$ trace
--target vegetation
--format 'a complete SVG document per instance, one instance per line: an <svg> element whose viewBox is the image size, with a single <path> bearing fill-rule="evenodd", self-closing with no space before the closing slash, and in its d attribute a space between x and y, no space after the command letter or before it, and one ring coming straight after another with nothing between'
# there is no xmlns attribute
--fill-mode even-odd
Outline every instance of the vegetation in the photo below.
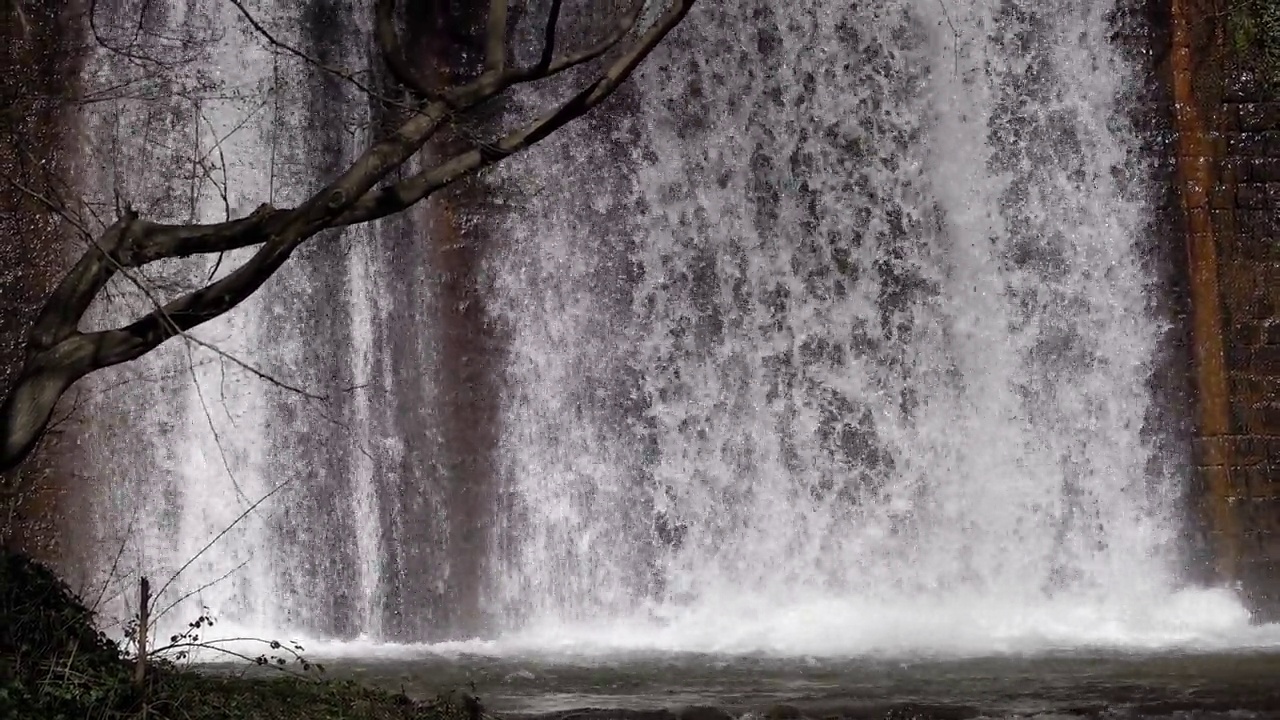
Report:
<svg viewBox="0 0 1280 720"><path fill-rule="evenodd" d="M30 720L275 720L478 720L483 714L477 701L463 695L424 702L346 682L327 681L318 677L282 673L277 678L259 678L201 674L164 660L148 663L142 680L134 677L135 662L126 657L119 646L93 626L93 615L50 570L22 555L0 549L0 718Z"/></svg>
<svg viewBox="0 0 1280 720"><path fill-rule="evenodd" d="M1243 66L1257 73L1272 87L1280 83L1280 0L1235 0L1231 7L1228 19L1231 40L1236 58Z"/></svg>

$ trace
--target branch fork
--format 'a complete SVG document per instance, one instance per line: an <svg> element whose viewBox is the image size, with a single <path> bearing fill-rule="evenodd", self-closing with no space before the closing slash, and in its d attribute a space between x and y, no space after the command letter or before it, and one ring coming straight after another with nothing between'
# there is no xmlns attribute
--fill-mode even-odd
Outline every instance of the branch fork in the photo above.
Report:
<svg viewBox="0 0 1280 720"><path fill-rule="evenodd" d="M264 204L245 218L210 224L171 225L147 221L127 207L89 246L47 300L31 332L24 365L0 404L0 475L14 469L32 452L49 425L57 400L79 379L94 371L136 359L166 342L226 313L256 292L288 259L299 246L326 230L373 221L405 210L447 186L529 148L606 100L689 12L696 0L664 0L666 9L649 28L636 28L646 0L633 0L606 36L582 51L560 54L556 44L563 0L552 0L543 32L543 47L536 63L521 69L509 64L508 0L490 0L485 32L483 70L474 80L435 88L406 60L396 25L396 0L378 0L375 10L375 40L392 77L416 100L415 111L388 137L371 145L342 173L300 205L283 209ZM386 180L421 150L449 120L491 100L516 85L548 79L609 56L589 82L528 125L511 130L491 144L477 144L397 182ZM222 253L256 247L254 254L228 274L156 307L123 326L92 332L78 329L91 304L116 276L161 260Z"/></svg>

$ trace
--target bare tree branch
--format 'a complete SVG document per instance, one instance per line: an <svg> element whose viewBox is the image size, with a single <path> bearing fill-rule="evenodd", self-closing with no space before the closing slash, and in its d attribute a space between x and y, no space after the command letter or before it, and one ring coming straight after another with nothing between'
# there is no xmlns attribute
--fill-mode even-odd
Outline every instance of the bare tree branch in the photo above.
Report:
<svg viewBox="0 0 1280 720"><path fill-rule="evenodd" d="M684 17L692 5L692 0L675 3L636 44L630 52L620 58L597 79L555 110L522 129L509 133L495 143L474 148L454 156L442 164L425 170L405 180L369 194L336 220L336 224L347 225L365 222L397 213L465 176L492 165L542 140L572 120L581 116L611 95L622 82L626 80L639 64Z"/></svg>
<svg viewBox="0 0 1280 720"><path fill-rule="evenodd" d="M146 221L131 209L121 209L116 220L89 247L50 295L31 332L25 363L0 406L0 474L13 468L30 453L47 427L57 401L69 387L86 374L141 357L169 339L220 316L246 300L279 270L300 245L327 229L371 221L407 209L442 188L532 146L606 100L686 16L696 0L670 0L655 22L627 44L645 3L635 0L603 40L580 52L556 58L556 37L561 11L561 0L553 0L544 31L544 46L538 63L523 70L506 68L508 0L489 0L484 72L469 82L432 91L405 61L394 24L395 0L378 0L375 32L381 53L398 81L422 99L396 131L368 147L346 170L298 206L282 210L265 203L247 217L213 224L171 225ZM618 54L573 95L526 126L511 131L491 143L474 146L398 182L382 185L392 173L406 165L452 117L489 101L516 84L545 79L613 53ZM256 246L253 255L228 274L154 308L123 327L84 333L78 328L90 306L117 274L164 259L225 252ZM231 0L262 35L284 48L247 11L239 0Z"/></svg>
<svg viewBox="0 0 1280 720"><path fill-rule="evenodd" d="M532 69L535 73L545 75L550 69L554 59L556 38L559 24L562 5L562 0L553 0L550 8L547 22L544 31L543 49L538 64Z"/></svg>
<svg viewBox="0 0 1280 720"><path fill-rule="evenodd" d="M125 45L118 45L108 40L98 25L98 0L90 0L87 16L90 33L98 46L114 54L132 61L134 65L167 68L173 68L191 62L195 56L178 54L176 50L183 48L183 44L174 43L171 38L163 38L171 41L165 43L165 53L144 54L135 50L142 35L146 16L146 6L139 11L137 21L132 30L132 36Z"/></svg>
<svg viewBox="0 0 1280 720"><path fill-rule="evenodd" d="M29 352L41 352L52 348L75 333L80 321L94 299L114 275L115 267L106 258L119 247L129 225L138 218L132 210L127 210L80 259L68 273L54 291L34 324L29 345Z"/></svg>
<svg viewBox="0 0 1280 720"><path fill-rule="evenodd" d="M392 105L402 105L399 102L383 96L358 79L355 74L347 70L329 65L279 39L262 25L245 6L241 0L229 0L237 9L255 31L261 35L270 44L286 52L323 71L331 74L348 82L367 95Z"/></svg>
<svg viewBox="0 0 1280 720"><path fill-rule="evenodd" d="M644 0L633 0L630 11L620 15L611 33L594 45L582 51L554 60L554 43L560 9L560 0L554 0L551 14L544 37L544 47L542 56L538 64L524 71L516 73L514 82L532 82L550 77L600 58L614 48L636 25L645 5ZM676 22L683 18L683 13Z"/></svg>

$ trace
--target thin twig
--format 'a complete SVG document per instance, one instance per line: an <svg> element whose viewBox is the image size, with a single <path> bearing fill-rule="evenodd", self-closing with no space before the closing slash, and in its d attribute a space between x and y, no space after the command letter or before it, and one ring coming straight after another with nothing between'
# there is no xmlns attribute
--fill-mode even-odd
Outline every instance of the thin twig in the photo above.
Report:
<svg viewBox="0 0 1280 720"><path fill-rule="evenodd" d="M184 601L197 594L218 584L243 568L250 562L250 559L245 559L238 565L217 578L194 589L182 595L173 601L159 613L154 615L154 619L157 623L162 617Z"/></svg>
<svg viewBox="0 0 1280 720"><path fill-rule="evenodd" d="M959 76L959 47L960 37L957 29L952 20L944 3L944 0L937 0L939 6L947 23L950 28L953 36L954 75Z"/></svg>
<svg viewBox="0 0 1280 720"><path fill-rule="evenodd" d="M232 468L220 435L214 422L205 400L198 376L195 372L190 342L186 346L190 376L206 421L215 442L215 446L218 450L224 469L227 474L240 501L247 503L248 499L243 491Z"/></svg>
<svg viewBox="0 0 1280 720"><path fill-rule="evenodd" d="M114 577L125 548L132 533L135 518L131 517L125 531L122 536L121 542L114 556L107 574L104 578L102 585L95 600L90 607L90 610L96 612L100 605L105 595L107 589Z"/></svg>
<svg viewBox="0 0 1280 720"><path fill-rule="evenodd" d="M259 506L293 481L296 475L278 484L238 515L233 522L221 531L194 555L185 562L166 582L156 596L162 596L167 589L178 577L215 544L240 523L245 518Z"/></svg>
<svg viewBox="0 0 1280 720"><path fill-rule="evenodd" d="M331 66L279 39L262 25L244 5L241 0L228 0L235 6L248 22L252 28L271 44L300 59L307 63L348 82L370 97L392 106L400 107L415 112L419 111L416 106L392 99L377 92L355 77L354 72Z"/></svg>

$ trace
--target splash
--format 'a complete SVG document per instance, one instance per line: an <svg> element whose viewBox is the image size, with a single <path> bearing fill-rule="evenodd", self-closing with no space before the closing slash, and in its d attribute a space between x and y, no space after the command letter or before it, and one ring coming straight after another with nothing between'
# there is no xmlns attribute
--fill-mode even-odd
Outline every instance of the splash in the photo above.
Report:
<svg viewBox="0 0 1280 720"><path fill-rule="evenodd" d="M540 205L512 224L520 249L500 271L515 341L507 450L513 491L519 500L505 595L514 637L573 645L828 653L1176 644L1244 627L1247 618L1229 593L1178 591L1181 477L1152 470L1151 379L1164 326L1154 313L1147 233L1154 212L1137 130L1127 120L1135 73L1111 42L1111 7L1064 2L744 3L695 17L668 56L648 67L630 104L566 142L579 152L539 154ZM637 168L629 183L608 175L619 160ZM608 263L620 250L630 254L630 276ZM665 622L636 621L647 607Z"/></svg>
<svg viewBox="0 0 1280 720"><path fill-rule="evenodd" d="M1185 478L1163 469L1155 450L1163 432L1150 388L1165 332L1149 256L1156 189L1131 118L1137 71L1111 43L1112 8L1071 2L892 0L869 2L737 0L703 5L613 104L496 172L502 241L490 258L491 311L508 336L495 505L457 516L440 422L439 259L416 250L431 224L415 214L356 231L299 259L271 292L200 336L302 386L361 389L317 407L199 349L175 347L138 367L168 378L129 398L98 400L98 417L128 416L130 429L98 423L86 454L116 474L100 487L93 534L109 550L123 537L130 572L182 576L166 592L178 630L205 606L219 618L213 637L299 638L322 654L597 655L642 652L808 655L971 655L1079 648L1212 648L1272 643L1227 591L1183 588L1178 545ZM125 193L190 197L170 219L210 219L314 186L360 146L344 129L374 123L364 99L278 63L269 49L234 35L193 62L245 92L173 113L194 125L196 149L218 147L222 186L156 170L177 165L138 138L98 143L152 182ZM324 3L307 3L300 17L265 1L261 9L310 52L359 67L364 50L325 33ZM451 635L459 578L479 568L486 637L425 645L414 641ZM174 5L165 22L196 28L183 11L219 26L239 22L223 3ZM459 557L446 529L485 526L490 558ZM110 113L156 107L125 102L91 118L96 139L120 136ZM233 521L279 484L283 489L237 524ZM115 174L91 177L110 195Z"/></svg>

